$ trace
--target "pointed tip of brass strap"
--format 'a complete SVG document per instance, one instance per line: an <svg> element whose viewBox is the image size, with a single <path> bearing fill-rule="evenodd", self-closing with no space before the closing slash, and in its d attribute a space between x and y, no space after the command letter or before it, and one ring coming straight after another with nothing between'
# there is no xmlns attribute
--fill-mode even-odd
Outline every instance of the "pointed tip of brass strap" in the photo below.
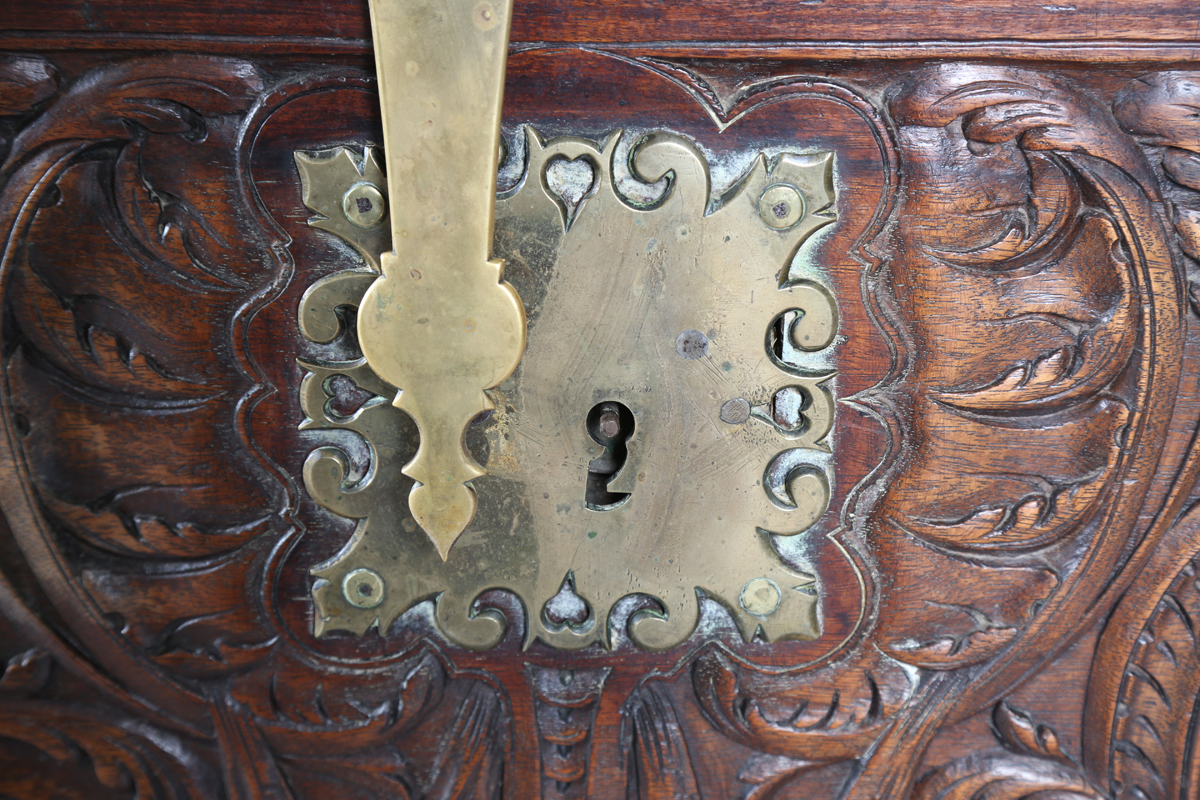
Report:
<svg viewBox="0 0 1200 800"><path fill-rule="evenodd" d="M447 560L452 546L474 517L478 503L476 493L467 485L456 482L438 484L415 484L409 496L409 507L414 519L425 532L437 550L443 562Z"/></svg>

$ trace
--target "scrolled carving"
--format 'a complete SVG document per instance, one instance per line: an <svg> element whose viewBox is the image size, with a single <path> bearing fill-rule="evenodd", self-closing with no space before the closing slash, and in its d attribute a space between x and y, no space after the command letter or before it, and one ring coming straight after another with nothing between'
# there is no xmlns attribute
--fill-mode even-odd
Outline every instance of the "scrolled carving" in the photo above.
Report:
<svg viewBox="0 0 1200 800"><path fill-rule="evenodd" d="M28 115L57 92L60 81L58 72L49 61L41 57L5 54L0 55L0 118L19 119ZM10 133L0 133L0 161L6 159L11 138Z"/></svg>
<svg viewBox="0 0 1200 800"><path fill-rule="evenodd" d="M1064 752L1053 729L1035 723L1029 715L1002 702L995 707L992 719L996 737L1006 749L975 754L939 767L921 779L912 793L913 800L1037 800L1053 797L1057 800L1105 800L1105 795L1092 785L1078 764Z"/></svg>
<svg viewBox="0 0 1200 800"><path fill-rule="evenodd" d="M909 200L892 235L891 283L912 327L919 353L905 382L915 390L911 447L917 461L890 487L878 512L903 534L959 558L980 558L993 548L1007 554L988 574L997 604L1018 600L1024 608L989 611L975 592L978 634L927 664L940 669L987 659L1012 643L1042 597L1075 603L1089 591L1067 588L1088 576L1071 568L1069 553L1089 542L1086 532L1105 508L1119 474L1135 468L1121 445L1122 432L1143 423L1139 412L1156 392L1132 381L1153 369L1129 337L1142 321L1133 315L1150 297L1164 309L1155 322L1177 326L1178 283L1150 201L1157 193L1141 151L1119 132L1104 110L1060 81L1030 71L948 64L924 71L893 91L891 106L907 161ZM962 215L933 226L934 209L950 206ZM1136 513L1136 494L1122 513ZM1113 547L1106 557L1111 568L1118 554ZM991 341L993 347L970 347L977 340ZM969 263L946 252L976 256ZM1080 536L1073 547L1054 547ZM963 193L964 182L980 191ZM1169 378L1161 393L1173 393Z"/></svg>
<svg viewBox="0 0 1200 800"><path fill-rule="evenodd" d="M299 465L276 467L278 433L250 413L274 380L287 411L270 418L293 434L297 393L308 416L299 439L314 447L323 431L355 431L411 457L418 433L402 414L385 437L371 433L395 392L358 359L293 363L257 363L246 354L247 324L290 273L321 272L287 255L286 237L258 218L243 150L255 137L252 120L288 91L302 97L319 79L269 90L254 65L230 59L169 57L112 64L65 83L44 59L0 61L4 152L3 423L19 450L0 497L7 509L29 496L31 510L12 517L22 597L154 722L58 696L49 659L37 649L17 653L0 677L0 734L99 790L156 797L496 797L505 791L573 797L622 770L635 796L732 796L723 778L755 798L840 792L847 798L1175 796L1196 783L1192 717L1196 563L1175 557L1128 595L1157 605L1101 641L1103 652L1128 632L1112 682L1093 674L1089 705L1114 704L1093 733L1085 771L1045 728L1003 703L992 714L1000 748L917 772L935 730L986 708L1063 648L1128 585L1133 548L1187 548L1193 528L1162 534L1191 489L1184 473L1163 510L1143 503L1179 382L1183 270L1197 271L1196 77L1165 71L1142 77L1114 96L1101 78L1084 92L1050 72L950 63L913 73L884 95L903 164L891 189L899 204L872 245L880 262L863 269L864 300L895 335L891 377L849 401L893 423L892 458L847 506L845 542L861 536L866 600L861 623L843 642L792 644L817 660L790 667L759 642L708 645L697 653L556 652L546 687L510 666L545 655L515 636L490 653L462 654L420 626L367 639L307 637L308 570L343 540L300 525ZM820 273L796 274L771 326L745 332L764 359L746 381L758 393L723 396L706 411L715 422L769 441L760 454L828 445L843 380L792 368L776 353L838 347L851 306ZM352 352L347 322L375 273L367 266L295 290L272 324L306 309L299 326L317 354ZM667 176L670 192L635 213L669 213L674 202L704 205L709 221L741 196L714 198L688 148L659 135L634 152L635 181ZM536 429L520 424L546 409L507 408L518 393L499 388L495 415L472 429L472 445L495 482L521 475L515 454L537 451ZM500 204L534 202L554 236L585 236L609 185L573 194L549 180L529 181ZM600 640L576 623L604 606L581 573L556 566L540 594L584 607L583 617L530 605L524 613L574 648ZM310 461L311 485L357 512L369 480L351 453L320 448ZM729 88L659 58L658 65L714 104L719 126L737 121L754 92L773 101L784 82ZM803 530L838 487L824 461L792 470L794 496L815 498L808 512L766 509ZM498 611L471 607L482 585L464 583L441 622L493 641L506 633ZM656 447L640 422L626 449L631 470L604 474L609 494L639 493ZM531 141L531 159L587 159L594 178L612 167L606 141ZM759 616L737 611L746 581L718 590L747 640L758 636ZM694 609L690 595L674 606L658 643L678 641ZM624 763L607 765L589 737L612 736L621 714ZM531 256L502 224L509 265L525 270ZM663 337L687 369L699 339ZM744 471L760 494L768 460L755 451ZM767 161L751 177L756 202L774 179ZM567 689L558 663L589 660ZM668 664L678 683L633 680ZM255 331L280 353L282 325ZM359 548L375 534L369 518L348 545ZM827 588L788 568L791 587ZM527 525L527 509L507 506L506 523ZM350 158L356 181L379 174ZM317 589L344 592L345 571ZM304 631L281 629L284 606ZM3 782L0 794L43 797ZM650 612L634 628L665 624ZM1180 437L1188 407L1173 411ZM721 773L708 760L737 761ZM387 486L403 498L410 481Z"/></svg>
<svg viewBox="0 0 1200 800"><path fill-rule="evenodd" d="M89 763L100 791L130 792L130 796L152 800L205 800L206 794L188 773L190 765L177 757L187 752L181 748L172 753L171 736L155 731L153 736L140 735L135 726L122 727L101 710L82 710L46 702L5 700L0 706L0 737L25 742L51 757L63 767L73 767L83 762ZM26 786L21 785L19 775L9 775L0 779L0 791L17 800L35 800L49 795L41 793L53 787L53 779L43 779Z"/></svg>
<svg viewBox="0 0 1200 800"><path fill-rule="evenodd" d="M1185 563L1166 587L1134 641L1120 676L1108 676L1119 683L1113 724L1107 749L1107 774L1118 797L1183 797L1200 773L1200 760L1195 749L1194 732L1200 718L1194 701L1200 692L1200 648L1196 627L1200 614L1200 563L1194 558Z"/></svg>
<svg viewBox="0 0 1200 800"><path fill-rule="evenodd" d="M6 366L27 428L22 434L47 508L66 527L99 547L128 555L196 557L226 551L258 533L274 488L261 480L255 458L246 453L234 471L199 468L187 479L162 467L166 460L138 457L164 440L172 443L181 459L236 433L236 399L253 385L239 376L236 353L226 345L197 352L189 342L205 336L215 338L235 294L250 294L250 281L268 257L256 232L238 226L240 198L232 168L231 134L214 120L247 108L263 85L251 66L243 62L183 57L169 61L137 61L104 69L71 87L14 139L4 193L11 209L30 207L17 201L21 192L34 192L34 214L22 221L20 264L11 262L5 296L19 349ZM196 170L186 182L170 167L178 144L225 159L224 169ZM99 432L125 444L126 462L120 471L97 468ZM61 236L64 227L95 235L96 248L85 268ZM180 316L158 302L164 291L191 292L196 314ZM99 157L75 162L75 154L94 150Z"/></svg>
<svg viewBox="0 0 1200 800"><path fill-rule="evenodd" d="M871 543L885 580L867 647L830 666L804 674L771 675L705 655L693 676L702 706L723 731L761 750L799 759L870 757L847 797L900 797L908 793L925 738L943 722L973 713L976 703L1020 677L1020 664L1062 648L1073 632L1049 621L1086 609L1121 562L1120 538L1101 531L1130 533L1166 430L1149 408L1165 408L1175 390L1175 372L1145 350L1153 342L1169 351L1178 345L1180 291L1174 265L1153 204L1158 188L1145 158L1102 107L1059 79L1029 70L949 63L919 71L888 91L902 162L903 202L872 249L885 258L882 282L910 343L904 373L878 394L900 404L908 424L902 464L870 514ZM816 724L796 724L796 712L817 717ZM1131 441L1146 449L1130 457Z"/></svg>
<svg viewBox="0 0 1200 800"><path fill-rule="evenodd" d="M829 763L854 758L866 751L895 720L918 688L912 684L912 674L897 661L872 650L873 654L856 661L851 668L830 667L784 681L781 676L748 668L715 651L698 659L692 669L692 682L698 698L709 719L727 736L766 753L800 758L809 763Z"/></svg>
<svg viewBox="0 0 1200 800"><path fill-rule="evenodd" d="M1187 257L1192 305L1197 306L1197 263L1200 259L1200 181L1200 127L1194 115L1200 106L1200 72L1168 71L1144 75L1126 85L1113 101L1113 112L1123 128L1144 144L1160 173L1166 216L1173 226L1178 246Z"/></svg>
<svg viewBox="0 0 1200 800"><path fill-rule="evenodd" d="M915 361L911 381L924 387L916 429L923 465L909 471L889 493L905 510L896 522L936 544L973 549L1045 547L1086 521L1099 505L1098 487L1108 484L1120 449L1106 444L1128 421L1128 404L1100 394L1127 368L1134 347L1136 298L1128 234L1109 218L1104 197L1084 196L1097 174L1078 152L1111 164L1143 181L1130 189L1154 190L1141 153L1109 126L1102 111L1041 75L957 66L926 72L930 79L898 93L892 103L903 147L907 144L912 195L896 233L907 240L909 259L892 262L899 301L913 310L913 329L923 356ZM909 503L907 493L947 478L944 468L965 443L978 451L974 466L957 473L952 494L940 491ZM934 220L948 204L960 214L952 224ZM1019 447L1037 454L1023 475ZM988 190L963 196L961 184L964 179ZM934 293L925 290L939 282L954 290ZM918 506L936 509L936 525ZM995 347L971 347L985 336ZM1056 461L1048 454L1071 454Z"/></svg>
<svg viewBox="0 0 1200 800"><path fill-rule="evenodd" d="M143 800L205 800L208 775L203 765L189 751L189 744L170 732L130 718L106 708L56 700L44 696L56 666L46 653L34 648L10 658L0 679L0 757L6 768L0 771L0 793L15 800L39 800L51 796L76 797L89 790L107 797L125 795ZM40 770L36 761L25 768L5 758L16 741L47 757L54 771Z"/></svg>
<svg viewBox="0 0 1200 800"><path fill-rule="evenodd" d="M1089 681L1085 720L1085 757L1091 776L1117 797L1175 797L1194 791L1199 773L1194 741L1196 721L1195 615L1200 612L1197 590L1195 483L1199 463L1194 437L1179 464L1164 464L1164 479L1171 478L1170 495L1174 513L1163 513L1125 569L1135 579L1113 613L1100 640ZM1197 312L1197 222L1200 218L1200 185L1195 168L1200 150L1200 125L1194 116L1200 96L1196 72L1166 71L1144 74L1126 84L1116 96L1112 108L1121 125L1142 144L1158 174L1164 213L1186 272L1193 315ZM1185 401L1176 409L1177 425L1195 431L1195 407ZM1194 380L1194 332L1190 333L1184 387Z"/></svg>
<svg viewBox="0 0 1200 800"><path fill-rule="evenodd" d="M15 537L72 638L86 644L100 668L193 726L207 721L206 703L180 685L260 664L277 637L260 618L246 570L256 561L244 548L280 532L276 509L285 491L243 435L248 398L261 389L232 333L238 316L259 304L280 267L262 230L249 221L238 169L237 127L264 90L263 78L252 64L234 59L180 56L121 61L89 71L49 99L41 113L19 128L5 157L1 201L8 240L3 263L3 420L18 450L0 473L28 489L2 492ZM53 70L43 66L37 97L45 100ZM203 589L210 605L197 609L192 591ZM178 313L184 297L191 313Z"/></svg>
<svg viewBox="0 0 1200 800"><path fill-rule="evenodd" d="M242 60L183 56L117 62L76 79L16 133L6 161L0 211L9 234L3 261L3 423L18 449L0 473L3 501L21 557L4 568L36 565L21 581L43 587L58 634L85 647L76 657L112 681L122 699L167 726L161 731L97 709L38 696L50 667L35 653L10 664L0 684L0 737L20 739L60 760L73 775L93 764L100 789L149 798L210 797L407 796L411 785L458 797L470 786L497 783L503 704L495 689L476 680L456 681L424 650L361 677L304 658L279 630L273 593L278 554L288 548L287 484L250 436L250 415L271 382L250 356L245 326L288 276L281 238L255 208L247 181L245 145L292 87L270 96L256 67ZM390 777L398 742L422 724L477 737L477 768L451 760L439 772ZM45 102L51 80L19 87L27 102ZM221 769L194 780L191 771L208 769L210 757ZM175 728L194 738L175 741Z"/></svg>

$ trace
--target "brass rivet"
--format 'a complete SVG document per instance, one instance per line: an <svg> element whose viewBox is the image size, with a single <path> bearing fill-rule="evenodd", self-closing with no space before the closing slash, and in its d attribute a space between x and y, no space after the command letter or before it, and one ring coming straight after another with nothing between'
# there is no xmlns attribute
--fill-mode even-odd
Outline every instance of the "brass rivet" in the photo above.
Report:
<svg viewBox="0 0 1200 800"><path fill-rule="evenodd" d="M766 616L772 614L779 607L782 597L781 591L775 582L766 578L756 578L749 581L744 585L740 598L740 603L747 612L759 616Z"/></svg>
<svg viewBox="0 0 1200 800"><path fill-rule="evenodd" d="M776 184L767 188L760 197L758 207L760 216L766 224L773 228L780 229L790 228L799 222L805 212L805 204L803 196L795 187L785 184Z"/></svg>
<svg viewBox="0 0 1200 800"><path fill-rule="evenodd" d="M751 408L749 402L743 398L736 398L725 403L720 410L720 419L727 424L741 424L749 419L751 412Z"/></svg>
<svg viewBox="0 0 1200 800"><path fill-rule="evenodd" d="M495 7L490 3L485 0L476 6L473 19L475 26L481 30L486 31L495 27L499 21L497 11Z"/></svg>
<svg viewBox="0 0 1200 800"><path fill-rule="evenodd" d="M352 571L345 576L342 583L343 595L350 604L360 608L367 609L377 607L384 599L384 583L380 575L374 571L363 567Z"/></svg>
<svg viewBox="0 0 1200 800"><path fill-rule="evenodd" d="M386 203L382 194L378 187L368 182L361 182L353 185L344 195L342 199L342 209L347 219L353 224L362 228L370 228L378 226L382 221L386 212Z"/></svg>
<svg viewBox="0 0 1200 800"><path fill-rule="evenodd" d="M676 340L676 351L683 359L696 360L706 355L709 345L709 340L702 332L692 329L681 332Z"/></svg>

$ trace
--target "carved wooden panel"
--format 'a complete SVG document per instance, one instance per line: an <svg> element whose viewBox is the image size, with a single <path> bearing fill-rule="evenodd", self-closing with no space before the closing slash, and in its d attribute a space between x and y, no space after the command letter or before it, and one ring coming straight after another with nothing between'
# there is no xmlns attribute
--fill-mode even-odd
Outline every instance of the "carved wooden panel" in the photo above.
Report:
<svg viewBox="0 0 1200 800"><path fill-rule="evenodd" d="M510 593L487 591L473 605L506 621L496 648L467 651L444 637L431 598L381 632L323 632L316 623L312 571L344 550L356 527L310 498L302 477L308 453L332 442L364 473L372 455L355 437L300 428L302 364L357 356L353 329L324 345L305 338L296 319L302 295L317 279L364 263L344 241L312 225L294 153L381 145L377 96L359 7L331 3L328 20L300 19L295 49L260 27L238 39L212 14L145 32L128 6L64 11L59 33L41 33L30 3L13 13L0 62L0 524L0 796L19 798L643 798L1177 798L1197 796L1200 591L1196 432L1200 419L1200 71L1189 71L1179 8L1150 18L1129 3L1106 6L1117 43L1103 43L1066 10L1056 37L1031 45L1037 13L974 2L930 21L934 36L980 20L979 42L899 43L891 57L865 21L839 42L771 43L752 2L744 24L694 3L664 14L658 36L546 1L515 24L504 113L508 184L520 180L525 127L598 143L663 130L693 143L708 158L717 199L764 153L833 152L836 220L804 247L837 301L836 398L830 510L803 536L773 545L790 568L814 575L818 634L779 642L740 626L718 596L698 596L700 625L686 644L653 653L634 644L629 621L654 601L635 597L613 606L612 645L570 652L526 640L529 610ZM552 293L514 237L496 242L523 297ZM328 384L329 403L347 417L372 395L344 380ZM470 428L466 445L486 464L494 417ZM99 15L94 37L69 21L74 13ZM898 3L892 22L912 21L920 3ZM111 31L159 36L174 52ZM1026 42L1003 53L1003 25ZM506 508L515 526L534 511Z"/></svg>

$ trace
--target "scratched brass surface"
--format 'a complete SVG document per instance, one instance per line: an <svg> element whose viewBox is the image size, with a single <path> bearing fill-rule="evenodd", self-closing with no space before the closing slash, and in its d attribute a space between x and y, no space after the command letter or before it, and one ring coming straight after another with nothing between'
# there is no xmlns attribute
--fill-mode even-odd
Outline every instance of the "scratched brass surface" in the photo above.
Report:
<svg viewBox="0 0 1200 800"><path fill-rule="evenodd" d="M485 473L463 448L464 428L473 417L492 407L484 392L510 375L524 347L524 309L512 286L502 281L503 262L491 258L500 115L513 0L371 0L372 29L382 109L392 246L379 260L381 275L369 286L358 315L357 327L362 353L374 372L396 390L392 403L412 416L421 433L421 446L403 471L415 480L407 500L412 515L443 559L474 515L478 501L467 482ZM352 224L375 220L369 197L343 197ZM358 213L353 200L366 200Z"/></svg>
<svg viewBox="0 0 1200 800"><path fill-rule="evenodd" d="M699 621L698 589L726 606L747 640L758 633L769 640L820 634L815 577L783 563L770 534L801 534L818 520L828 505L833 470L827 437L834 420L834 372L787 363L779 353L813 354L810 364L829 364L838 324L835 301L812 267L793 257L813 231L834 222L833 153L761 156L732 189L715 198L706 161L687 139L668 133L654 133L632 143L630 166L644 189L668 177L667 188L652 202L635 202L616 187L613 177L620 133L601 143L567 137L545 141L526 128L525 177L496 205L496 247L520 288L528 318L526 353L511 377L490 392L496 411L471 434L489 473L473 481L480 510L444 560L416 523L404 501L412 482L400 469L416 448L418 433L409 416L386 400L390 388L363 359L341 363L301 362L310 372L301 389L306 428L354 430L369 443L373 461L361 475L353 474L349 457L332 444L311 453L304 474L309 493L332 512L361 521L340 555L315 570L316 631L384 629L415 603L436 597L436 619L446 637L466 647L486 648L501 640L505 623L496 611L471 612L479 594L494 587L515 593L526 609L525 639L571 650L615 641L609 613L624 596L649 595L662 607L634 614L627 633L641 648L666 649L685 641ZM338 336L337 309L357 305L372 273L350 269L322 279L307 292L299 312L303 335L320 342ZM340 208L340 199L364 175L348 151L341 148L297 158L312 190L306 201L312 209ZM342 374L376 396L349 418L333 414L331 380ZM588 502L589 472L613 459L606 431L624 444L619 471L603 477L609 503ZM571 161L588 168L573 190L552 180ZM353 229L325 224L322 228L358 244L364 241ZM596 411L624 407L629 418ZM574 616L554 612L582 606Z"/></svg>

